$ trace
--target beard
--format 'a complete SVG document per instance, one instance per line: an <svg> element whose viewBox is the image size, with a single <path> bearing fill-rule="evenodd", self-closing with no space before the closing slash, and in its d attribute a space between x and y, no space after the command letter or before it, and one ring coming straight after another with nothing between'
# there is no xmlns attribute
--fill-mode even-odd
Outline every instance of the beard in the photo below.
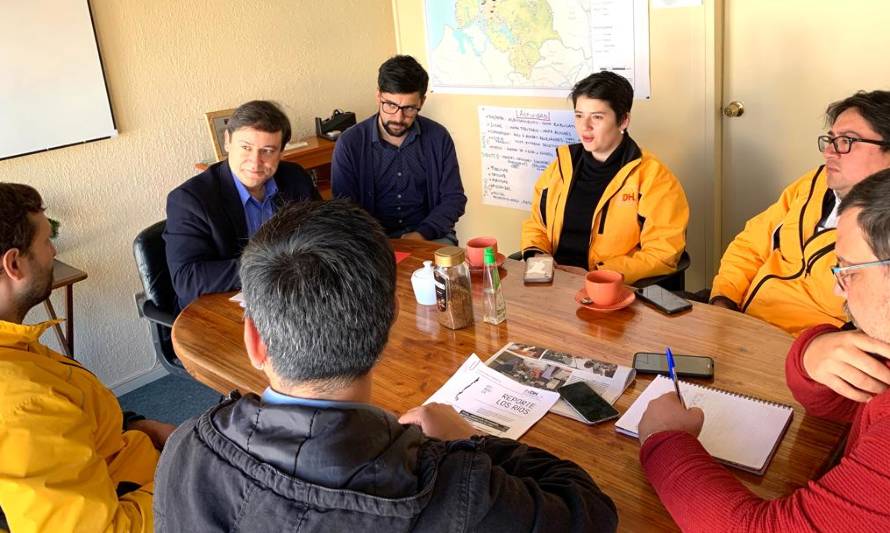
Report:
<svg viewBox="0 0 890 533"><path fill-rule="evenodd" d="M390 135L394 137L401 137L407 134L409 129L408 124L402 122L394 121L386 121L382 123L382 126L386 132ZM401 131L396 131L391 128L394 126L400 126L402 127Z"/></svg>
<svg viewBox="0 0 890 533"><path fill-rule="evenodd" d="M18 306L21 311L23 316L31 309L46 300L50 295L52 291L53 276L52 266L34 282L21 296L20 302Z"/></svg>

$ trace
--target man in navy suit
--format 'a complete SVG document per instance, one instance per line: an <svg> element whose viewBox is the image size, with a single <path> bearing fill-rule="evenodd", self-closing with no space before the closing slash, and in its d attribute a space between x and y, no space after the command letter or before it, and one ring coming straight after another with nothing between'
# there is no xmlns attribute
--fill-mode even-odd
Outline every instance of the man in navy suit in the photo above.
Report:
<svg viewBox="0 0 890 533"><path fill-rule="evenodd" d="M224 135L227 160L216 163L170 192L167 199L167 220L164 234L168 266L181 309L203 294L241 289L241 283L238 272L240 255L249 238L282 206L293 201L318 200L320 196L307 172L300 165L281 161L282 150L290 139L291 131L289 120L277 105L267 101L251 101L238 107L227 123Z"/></svg>

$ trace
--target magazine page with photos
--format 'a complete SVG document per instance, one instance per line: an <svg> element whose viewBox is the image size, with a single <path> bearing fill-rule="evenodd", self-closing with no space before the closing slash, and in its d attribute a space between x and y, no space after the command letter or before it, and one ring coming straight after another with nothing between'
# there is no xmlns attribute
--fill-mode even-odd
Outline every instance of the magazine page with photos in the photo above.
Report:
<svg viewBox="0 0 890 533"><path fill-rule="evenodd" d="M486 365L521 384L555 392L564 385L584 381L598 394L610 404L614 404L635 377L636 371L630 367L578 356L529 344L517 343L509 343L487 360ZM581 421L584 420L567 403L560 399L550 410L554 413Z"/></svg>

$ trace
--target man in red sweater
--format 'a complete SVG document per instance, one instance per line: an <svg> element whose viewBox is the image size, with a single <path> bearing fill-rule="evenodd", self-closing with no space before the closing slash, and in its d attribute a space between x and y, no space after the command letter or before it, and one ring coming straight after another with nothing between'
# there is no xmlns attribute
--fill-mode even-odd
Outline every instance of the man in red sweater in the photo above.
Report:
<svg viewBox="0 0 890 533"><path fill-rule="evenodd" d="M641 462L648 478L670 514L684 531L833 531L890 531L890 346L890 170L880 171L855 186L840 204L836 249L839 265L834 268L838 293L846 298L846 309L856 329L840 330L827 324L805 331L792 346L786 362L786 377L789 388L808 414L852 423L842 461L824 475L780 500L763 500L746 489L728 470L714 461L697 440L705 416L699 408L684 409L673 392L651 402L640 423Z"/></svg>

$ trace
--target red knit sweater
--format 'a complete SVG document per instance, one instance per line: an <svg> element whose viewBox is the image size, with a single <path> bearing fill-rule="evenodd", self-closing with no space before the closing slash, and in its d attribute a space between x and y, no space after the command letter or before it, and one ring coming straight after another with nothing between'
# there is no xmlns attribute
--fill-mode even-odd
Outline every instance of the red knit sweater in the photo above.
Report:
<svg viewBox="0 0 890 533"><path fill-rule="evenodd" d="M836 330L833 326L818 326L803 333L792 346L786 362L786 377L788 385L795 397L806 409L808 414L853 423L842 461L822 477L778 500L763 500L749 491L727 469L715 462L696 439L687 433L674 431L657 433L648 438L641 450L641 462L648 478L671 515L683 531L741 531L774 532L821 531L890 532L890 391L882 393L864 404L848 400L810 379L803 367L802 355L810 341L817 335Z"/></svg>

